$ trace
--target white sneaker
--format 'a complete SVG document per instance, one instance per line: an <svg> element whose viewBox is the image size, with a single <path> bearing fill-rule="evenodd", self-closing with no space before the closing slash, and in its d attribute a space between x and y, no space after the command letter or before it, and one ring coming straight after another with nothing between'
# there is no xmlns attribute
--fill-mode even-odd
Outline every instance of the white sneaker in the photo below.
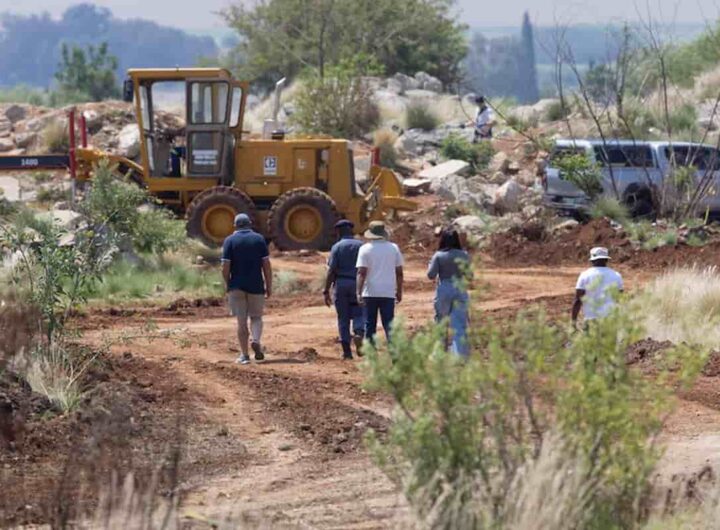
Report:
<svg viewBox="0 0 720 530"><path fill-rule="evenodd" d="M248 355L241 355L234 361L238 364L245 365L250 364L250 359Z"/></svg>

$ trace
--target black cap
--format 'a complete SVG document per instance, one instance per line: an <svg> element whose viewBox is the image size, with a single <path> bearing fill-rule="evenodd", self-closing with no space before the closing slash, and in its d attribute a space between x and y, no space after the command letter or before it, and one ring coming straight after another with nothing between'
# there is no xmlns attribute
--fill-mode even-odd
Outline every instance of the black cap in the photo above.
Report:
<svg viewBox="0 0 720 530"><path fill-rule="evenodd" d="M350 221L346 219L341 219L335 224L335 228L337 229L346 227L349 228L354 228L354 224Z"/></svg>
<svg viewBox="0 0 720 530"><path fill-rule="evenodd" d="M485 97L482 95L480 95L475 98L475 102L479 104L485 103Z"/></svg>

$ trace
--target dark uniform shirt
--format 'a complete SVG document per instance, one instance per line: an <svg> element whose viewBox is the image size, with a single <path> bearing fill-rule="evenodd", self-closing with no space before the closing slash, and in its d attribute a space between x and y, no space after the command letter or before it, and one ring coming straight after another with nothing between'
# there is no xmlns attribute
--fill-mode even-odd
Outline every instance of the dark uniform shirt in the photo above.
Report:
<svg viewBox="0 0 720 530"><path fill-rule="evenodd" d="M262 271L263 260L268 258L269 252L264 237L250 229L237 230L224 241L222 260L230 262L230 279L227 290L241 290L250 294L265 294L265 286Z"/></svg>
<svg viewBox="0 0 720 530"><path fill-rule="evenodd" d="M356 281L357 271L356 264L359 250L363 243L362 241L358 240L351 236L346 236L332 246L328 264L330 271L334 272L338 282L341 280L347 280Z"/></svg>

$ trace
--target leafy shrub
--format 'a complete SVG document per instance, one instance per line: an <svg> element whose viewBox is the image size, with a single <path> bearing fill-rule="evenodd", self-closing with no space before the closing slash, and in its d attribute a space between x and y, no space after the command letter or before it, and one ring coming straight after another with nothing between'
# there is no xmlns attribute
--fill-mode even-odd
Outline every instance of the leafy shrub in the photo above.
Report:
<svg viewBox="0 0 720 530"><path fill-rule="evenodd" d="M492 143L488 141L484 141L474 144L462 136L452 133L445 138L441 143L440 152L445 159L453 159L462 160L468 162L475 171L487 169L495 153Z"/></svg>
<svg viewBox="0 0 720 530"><path fill-rule="evenodd" d="M55 75L62 92L67 95L75 94L84 95L83 100L99 101L110 98L118 97L120 93L115 73L118 66L118 59L109 53L107 43L103 43L97 47L90 45L85 49L73 45L71 49L67 43L63 43L61 50L61 59L58 70Z"/></svg>
<svg viewBox="0 0 720 530"><path fill-rule="evenodd" d="M421 129L427 131L433 130L438 126L440 121L439 119L432 110L427 102L420 100L411 100L406 108L405 119L405 124L408 129Z"/></svg>
<svg viewBox="0 0 720 530"><path fill-rule="evenodd" d="M603 192L602 181L602 174L596 164L583 154L576 154L569 152L555 158L554 163L562 174L563 178L572 183L592 200L594 200Z"/></svg>
<svg viewBox="0 0 720 530"><path fill-rule="evenodd" d="M551 122L558 121L566 119L569 115L570 111L569 107L565 101L564 105L561 101L554 101L547 106L545 113L545 120Z"/></svg>
<svg viewBox="0 0 720 530"><path fill-rule="evenodd" d="M380 163L382 166L390 168L394 167L397 160L397 152L395 148L395 143L399 136L391 129L387 128L383 128L375 131L373 135L373 143L375 147L379 149Z"/></svg>
<svg viewBox="0 0 720 530"><path fill-rule="evenodd" d="M276 294L285 295L300 293L309 291L308 283L299 278L297 274L293 271L285 270L278 270L273 272L273 290Z"/></svg>
<svg viewBox="0 0 720 530"><path fill-rule="evenodd" d="M69 135L66 122L60 120L56 120L47 124L41 134L43 144L48 151L52 153L66 153L69 149Z"/></svg>
<svg viewBox="0 0 720 530"><path fill-rule="evenodd" d="M146 191L134 184L115 178L112 168L106 164L101 164L96 170L90 190L79 207L93 225L109 231L110 236L120 247L131 247L138 252L161 254L179 247L185 238L182 222L174 219L170 212L150 206L153 200Z"/></svg>
<svg viewBox="0 0 720 530"><path fill-rule="evenodd" d="M290 120L303 131L309 133L329 134L336 137L357 138L374 129L379 121L379 111L373 99L372 91L367 82L350 70L337 68L322 78L315 75L306 75L295 99L296 109Z"/></svg>
<svg viewBox="0 0 720 530"><path fill-rule="evenodd" d="M626 206L615 198L602 196L593 203L590 214L594 218L607 218L623 225L627 224L630 220L630 214Z"/></svg>
<svg viewBox="0 0 720 530"><path fill-rule="evenodd" d="M638 517L637 509L659 453L649 441L660 431L669 400L670 388L629 368L624 358L627 346L642 336L635 322L617 312L590 327L588 332L570 336L548 323L542 313L526 313L502 325L482 319L469 338L475 355L464 363L444 350L444 331L439 327L409 337L399 324L386 353L368 352L367 370L370 388L388 392L397 403L397 413L386 437L370 435L369 443L378 462L392 480L402 485L420 520L429 528L512 528L514 508L521 502L517 486L529 480L527 470L538 465L554 424L564 454L578 459L583 480L573 487L577 495L564 494L571 506L558 506L558 511L580 509L578 524L570 527L632 528ZM704 358L682 348L667 353L666 361L680 363L688 379L698 372Z"/></svg>
<svg viewBox="0 0 720 530"><path fill-rule="evenodd" d="M42 187L37 190L36 195L36 201L42 203L51 203L59 201L69 200L71 196L71 192L69 189L65 189L60 186L51 186L47 187Z"/></svg>

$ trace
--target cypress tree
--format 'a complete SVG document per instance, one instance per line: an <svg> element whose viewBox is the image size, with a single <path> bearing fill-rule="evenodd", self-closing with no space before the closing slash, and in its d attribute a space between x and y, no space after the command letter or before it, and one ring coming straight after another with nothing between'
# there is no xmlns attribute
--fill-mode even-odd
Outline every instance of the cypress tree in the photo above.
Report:
<svg viewBox="0 0 720 530"><path fill-rule="evenodd" d="M518 97L521 103L530 104L537 102L539 99L539 92L535 56L533 29L528 12L526 10L523 20L521 39L520 54L518 65L520 70L518 75L519 85L517 88Z"/></svg>

